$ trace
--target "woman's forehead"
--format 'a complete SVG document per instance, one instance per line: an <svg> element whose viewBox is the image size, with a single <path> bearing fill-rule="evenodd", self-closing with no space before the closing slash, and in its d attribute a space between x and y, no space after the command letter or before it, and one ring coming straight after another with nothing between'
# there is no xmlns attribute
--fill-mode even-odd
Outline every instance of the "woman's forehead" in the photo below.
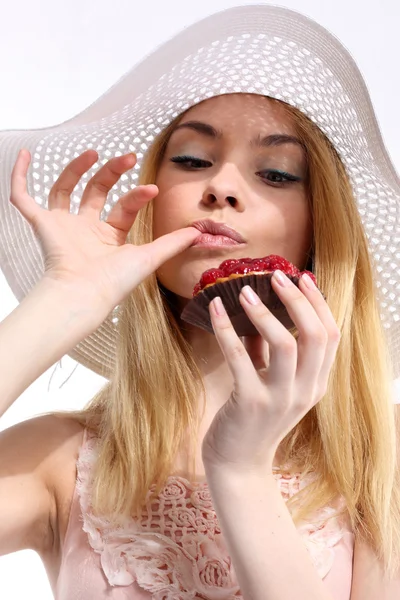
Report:
<svg viewBox="0 0 400 600"><path fill-rule="evenodd" d="M211 124L221 129L239 129L243 131L253 131L257 129L278 130L287 133L292 133L295 129L293 119L282 103L261 95L236 93L217 96L205 100L189 109L181 119L179 123L196 120Z"/></svg>

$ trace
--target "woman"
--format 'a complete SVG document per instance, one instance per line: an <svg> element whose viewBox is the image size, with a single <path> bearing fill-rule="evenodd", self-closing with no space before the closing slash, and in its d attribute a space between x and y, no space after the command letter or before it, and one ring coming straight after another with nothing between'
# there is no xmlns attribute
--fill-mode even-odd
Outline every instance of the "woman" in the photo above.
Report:
<svg viewBox="0 0 400 600"><path fill-rule="evenodd" d="M2 323L3 412L34 379L66 352L110 379L83 411L46 415L4 431L0 439L3 470L15 476L1 479L1 546L3 553L34 546L42 556L57 598L275 598L340 599L397 598L400 590L400 481L397 457L396 420L390 385L398 370L398 330L395 317L386 338L374 285L374 270L365 229L367 225L392 261L380 259L396 288L396 264L378 217L385 206L389 217L398 212L398 183L376 134L367 95L350 57L325 31L296 13L275 7L261 6L231 9L196 24L147 58L85 113L47 133L38 132L34 140L4 133L0 152L12 157L11 141L25 148L18 156L12 173L11 202L29 224L29 255L32 260L34 230L44 255L44 272L18 308ZM188 324L179 318L202 272L227 258L258 257L270 254L283 256L302 270L313 270L325 298L301 279L297 287L275 272L271 284L297 326L289 332L247 288L239 300L260 335L239 339L219 302L209 304L214 334ZM205 219L231 226L242 240L238 244L205 246L198 243ZM4 271L16 288L17 271L23 272L24 232L15 235L16 215L8 202L3 222L14 222L14 243L2 242L18 266ZM134 168L133 182L140 164L139 186L129 191L124 174ZM369 196L375 199L376 216L362 209ZM30 473L23 499L20 492L21 471ZM106 194L117 189L123 195L110 207ZM70 207L73 190L84 191L77 207ZM24 339L15 370L12 348ZM32 157L31 195L26 190L26 178ZM43 193L48 194L48 212L37 205ZM49 160L55 183L46 181ZM117 145L125 154L110 159ZM96 169L101 151L103 167Z"/></svg>

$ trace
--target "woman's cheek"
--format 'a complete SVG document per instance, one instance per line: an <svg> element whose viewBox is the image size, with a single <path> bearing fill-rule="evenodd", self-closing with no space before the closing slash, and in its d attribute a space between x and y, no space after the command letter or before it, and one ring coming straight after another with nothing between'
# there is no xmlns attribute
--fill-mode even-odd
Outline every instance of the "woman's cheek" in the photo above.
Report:
<svg viewBox="0 0 400 600"><path fill-rule="evenodd" d="M193 213L188 212L183 199L175 197L163 197L162 202L153 205L153 233L155 238L170 232L186 227L197 218Z"/></svg>
<svg viewBox="0 0 400 600"><path fill-rule="evenodd" d="M153 206L153 234L155 239L173 230L174 221L175 219L176 211L167 197L163 195L161 198L159 194Z"/></svg>

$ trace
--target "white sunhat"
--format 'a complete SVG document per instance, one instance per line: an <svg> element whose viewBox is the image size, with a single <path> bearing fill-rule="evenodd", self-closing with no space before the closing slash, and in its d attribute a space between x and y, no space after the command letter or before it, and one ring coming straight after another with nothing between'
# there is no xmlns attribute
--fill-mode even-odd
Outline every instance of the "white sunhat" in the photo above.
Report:
<svg viewBox="0 0 400 600"><path fill-rule="evenodd" d="M113 186L101 216L105 220L115 202L136 183L143 155L158 133L183 111L206 98L228 93L255 93L279 99L299 109L317 124L335 146L348 172L368 240L381 316L389 346L395 378L400 377L400 181L385 148L365 83L352 57L336 38L317 23L294 11L270 5L253 5L231 8L217 13L186 28L137 64L95 102L78 115L56 126L33 130L0 131L0 266L13 293L20 302L44 274L44 263L40 246L31 227L10 202L11 172L20 149L25 146L31 153L32 159L27 178L28 191L42 207L47 207L48 192L66 164L89 148L94 148L99 154L98 162L82 177L71 198L71 212L77 213L84 186L97 169L112 157L130 152L137 153L138 163ZM68 353L73 359L104 377L110 378L115 363L116 315L114 310L97 330Z"/></svg>

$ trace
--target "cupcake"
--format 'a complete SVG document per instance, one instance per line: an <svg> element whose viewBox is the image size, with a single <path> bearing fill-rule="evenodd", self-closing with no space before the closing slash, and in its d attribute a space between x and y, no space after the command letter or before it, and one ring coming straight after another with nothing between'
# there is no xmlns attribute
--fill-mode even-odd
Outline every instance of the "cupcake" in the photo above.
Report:
<svg viewBox="0 0 400 600"><path fill-rule="evenodd" d="M193 297L186 305L181 315L182 320L212 333L214 333L209 313L209 304L214 297L220 296L229 317L238 336L258 335L259 333L247 316L239 301L239 295L243 286L248 285L257 293L261 300L281 323L288 329L295 327L285 307L273 289L271 282L271 278L275 270L279 269L286 274L296 286L302 274L307 273L317 285L314 274L308 271L302 271L281 256L275 255L269 255L263 258L253 258L229 259L222 262L218 268L209 269L203 273L199 281L194 288Z"/></svg>

